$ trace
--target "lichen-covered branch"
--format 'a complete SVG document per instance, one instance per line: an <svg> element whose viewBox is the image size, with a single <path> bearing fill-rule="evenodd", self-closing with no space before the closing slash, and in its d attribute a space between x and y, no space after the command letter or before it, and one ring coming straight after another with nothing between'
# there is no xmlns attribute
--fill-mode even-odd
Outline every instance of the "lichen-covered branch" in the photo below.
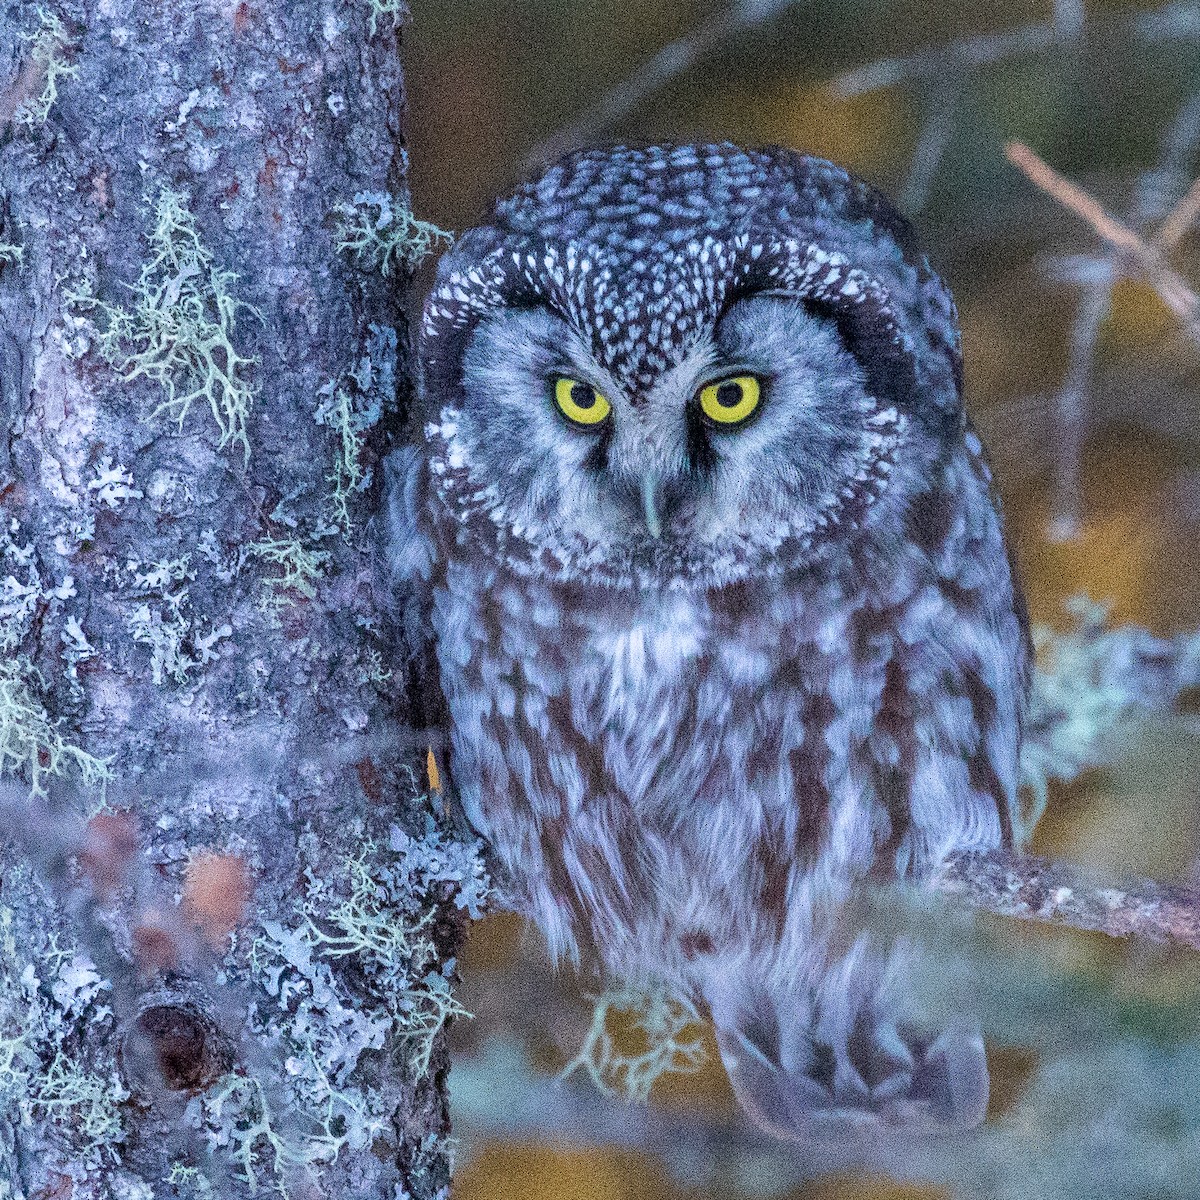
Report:
<svg viewBox="0 0 1200 1200"><path fill-rule="evenodd" d="M1121 728L1172 708L1184 692L1200 683L1200 632L1163 639L1136 625L1110 627L1105 606L1078 596L1067 605L1068 629L1056 631L1047 626L1036 626L1033 633L1038 660L1024 732L1021 759L1023 802L1017 825L1017 844L1025 844L1045 809L1051 783L1072 781L1084 770L1110 761L1121 750Z"/></svg>
<svg viewBox="0 0 1200 1200"><path fill-rule="evenodd" d="M946 860L931 885L954 902L1006 916L1050 922L1081 930L1099 932L1115 937L1136 937L1155 942L1185 945L1200 951L1200 891L1142 880L1119 884L1097 881L1079 868L1066 863L1008 851L957 853Z"/></svg>

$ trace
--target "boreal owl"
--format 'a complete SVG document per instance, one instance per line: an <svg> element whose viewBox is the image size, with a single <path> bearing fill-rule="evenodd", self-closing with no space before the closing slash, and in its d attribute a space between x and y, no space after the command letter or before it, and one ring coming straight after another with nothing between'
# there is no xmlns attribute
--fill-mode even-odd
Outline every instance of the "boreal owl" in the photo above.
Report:
<svg viewBox="0 0 1200 1200"><path fill-rule="evenodd" d="M491 844L512 901L539 925L555 958L593 963L610 978L662 980L710 1012L724 1063L741 1103L763 1127L794 1138L822 1113L967 1126L982 1119L989 1085L982 1040L968 1021L925 1030L905 1012L902 952L846 921L847 901L863 881L922 880L949 852L1010 843L1028 654L1025 628L988 467L963 409L955 305L904 221L879 193L831 163L783 149L746 150L723 144L610 149L572 154L517 190L444 256L425 307L420 342L422 437L393 457L388 552L394 568L425 603L452 728L449 766L467 815Z"/></svg>

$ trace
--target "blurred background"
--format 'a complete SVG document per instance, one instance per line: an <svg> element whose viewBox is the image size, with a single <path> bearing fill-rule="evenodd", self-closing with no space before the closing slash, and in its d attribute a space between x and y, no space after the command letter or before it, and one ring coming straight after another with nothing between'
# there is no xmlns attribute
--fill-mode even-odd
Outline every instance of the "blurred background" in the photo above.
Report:
<svg viewBox="0 0 1200 1200"><path fill-rule="evenodd" d="M969 407L992 454L1034 620L1063 632L1072 627L1063 602L1079 594L1110 603L1113 624L1134 623L1164 637L1199 626L1200 455L1195 416L1200 389L1200 230L1177 208L1200 172L1200 4L866 2L862 0L589 0L414 0L406 40L413 210L456 231L485 218L494 197L561 150L603 142L700 139L783 144L832 158L887 191L913 219L961 309ZM552 1080L584 1043L597 984L550 974L535 935L502 914L477 924L460 965L473 1022L458 1021L453 1072L458 1200L706 1196L873 1197L1200 1197L1200 955L983 920L934 939L937 950L989 984L980 1002L995 1083L988 1123L972 1137L883 1151L864 1166L843 1149L770 1148L744 1135L714 1053L699 1074L663 1076L645 1109L605 1098L580 1070L562 1087ZM1101 764L1052 789L1031 848L1112 874L1197 882L1200 755L1193 704L1118 725ZM1004 157L1008 141L1022 141L1144 241L1120 254L1088 223L1035 185ZM635 1050L642 1031L610 1025Z"/></svg>

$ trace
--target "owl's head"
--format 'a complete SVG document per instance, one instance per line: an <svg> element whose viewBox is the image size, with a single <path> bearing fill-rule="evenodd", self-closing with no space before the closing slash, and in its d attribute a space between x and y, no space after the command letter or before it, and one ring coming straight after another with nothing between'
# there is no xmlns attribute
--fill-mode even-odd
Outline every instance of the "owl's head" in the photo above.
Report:
<svg viewBox="0 0 1200 1200"><path fill-rule="evenodd" d="M727 144L596 150L570 156L499 204L492 223L469 231L443 259L424 314L420 354L432 492L464 539L518 571L625 586L715 586L814 559L848 536L887 536L903 517L906 494L962 435L961 370L954 303L913 242L908 225L878 193L828 162L781 149L745 151Z"/></svg>

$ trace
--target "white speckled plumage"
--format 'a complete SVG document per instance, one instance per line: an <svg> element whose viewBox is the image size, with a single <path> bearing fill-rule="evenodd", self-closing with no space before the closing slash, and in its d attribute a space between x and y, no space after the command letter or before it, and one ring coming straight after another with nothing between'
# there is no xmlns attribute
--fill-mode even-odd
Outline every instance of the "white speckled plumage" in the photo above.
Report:
<svg viewBox="0 0 1200 1200"><path fill-rule="evenodd" d="M694 146L592 152L567 159L499 205L494 223L470 232L443 261L422 328L425 444L396 456L391 506L393 559L426 599L453 730L452 778L470 817L491 841L514 901L539 924L555 957L593 962L612 975L663 977L709 1007L738 1097L761 1124L789 1137L816 1111L972 1123L988 1094L981 1042L967 1031L923 1032L904 1021L901 959L843 922L844 902L862 879L925 876L950 849L997 846L1009 839L1027 658L1024 622L981 449L962 412L954 305L887 201L830 164L788 152ZM704 431L690 407L705 380L735 367L769 380L761 414L735 433ZM595 385L613 404L603 440L567 427L548 402L546 381L562 371ZM642 521L638 480L652 478L665 517L660 537Z"/></svg>

